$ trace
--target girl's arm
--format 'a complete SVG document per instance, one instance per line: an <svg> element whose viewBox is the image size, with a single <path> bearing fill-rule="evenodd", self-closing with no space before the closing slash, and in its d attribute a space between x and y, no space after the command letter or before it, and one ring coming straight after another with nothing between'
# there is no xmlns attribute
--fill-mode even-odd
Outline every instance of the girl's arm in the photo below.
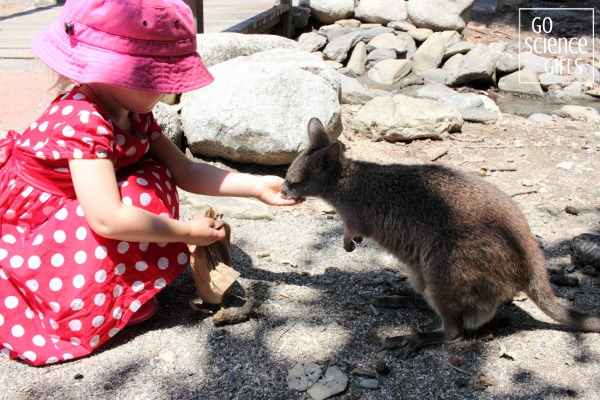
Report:
<svg viewBox="0 0 600 400"><path fill-rule="evenodd" d="M169 139L162 135L151 143L150 155L157 160L165 164L172 174L176 185L186 191L194 193L215 196L254 197L268 204L280 206L297 204L299 200L285 199L280 192L280 188L284 180L276 176L259 176L226 171L202 162L195 162L186 157Z"/></svg>
<svg viewBox="0 0 600 400"><path fill-rule="evenodd" d="M140 208L122 203L117 183L114 167L111 161L106 159L91 159L77 160L69 160L69 167L71 172L74 188L86 219L92 230L99 235L111 239L138 242L181 242L203 246L210 244L225 237L225 229L215 230L213 218L201 218L186 222L156 215Z"/></svg>

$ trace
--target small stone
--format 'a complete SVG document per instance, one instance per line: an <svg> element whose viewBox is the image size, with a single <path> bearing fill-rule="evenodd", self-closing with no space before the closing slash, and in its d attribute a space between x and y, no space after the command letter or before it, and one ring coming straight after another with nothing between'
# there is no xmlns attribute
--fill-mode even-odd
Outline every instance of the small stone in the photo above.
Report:
<svg viewBox="0 0 600 400"><path fill-rule="evenodd" d="M298 391L305 391L313 385L319 378L321 374L321 367L316 364L315 363L303 360L296 363L292 369L290 370L286 379L289 388Z"/></svg>
<svg viewBox="0 0 600 400"><path fill-rule="evenodd" d="M574 164L571 162L562 162L558 164L557 163L556 168L561 169L568 170L572 169L572 168Z"/></svg>
<svg viewBox="0 0 600 400"><path fill-rule="evenodd" d="M364 378L359 380L359 385L361 388L368 389L375 389L379 388L379 381L376 379L372 379Z"/></svg>
<svg viewBox="0 0 600 400"><path fill-rule="evenodd" d="M348 377L343 373L339 367L335 366L331 366L327 370L324 376L310 387L307 392L313 400L323 400L333 396L342 392L346 389L348 382Z"/></svg>
<svg viewBox="0 0 600 400"><path fill-rule="evenodd" d="M257 254L259 255L256 255L260 258L266 258L270 256L270 253L268 251L264 251Z"/></svg>
<svg viewBox="0 0 600 400"><path fill-rule="evenodd" d="M582 268L582 273L586 275L595 276L596 274L596 270L593 266L589 265L587 265Z"/></svg>
<svg viewBox="0 0 600 400"><path fill-rule="evenodd" d="M595 268L600 268L600 235L586 233L577 236L573 238L571 246L572 260L573 264L579 266L584 266L589 265Z"/></svg>
<svg viewBox="0 0 600 400"><path fill-rule="evenodd" d="M580 210L572 206L566 206L565 211L568 214L574 215L578 215L580 212Z"/></svg>
<svg viewBox="0 0 600 400"><path fill-rule="evenodd" d="M577 278L559 275L551 275L550 278L551 283L555 284L559 286L568 287L577 287L579 286L579 282Z"/></svg>

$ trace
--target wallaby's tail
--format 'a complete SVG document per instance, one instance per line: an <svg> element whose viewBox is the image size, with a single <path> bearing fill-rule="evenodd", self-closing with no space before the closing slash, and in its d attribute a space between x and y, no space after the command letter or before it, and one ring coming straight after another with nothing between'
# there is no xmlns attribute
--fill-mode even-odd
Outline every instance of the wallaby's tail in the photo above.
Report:
<svg viewBox="0 0 600 400"><path fill-rule="evenodd" d="M535 270L540 272L535 274L531 281L527 290L527 294L543 312L561 324L583 331L594 332L600 332L600 317L594 315L577 312L560 303L553 291L550 283L545 273L547 268L543 267Z"/></svg>

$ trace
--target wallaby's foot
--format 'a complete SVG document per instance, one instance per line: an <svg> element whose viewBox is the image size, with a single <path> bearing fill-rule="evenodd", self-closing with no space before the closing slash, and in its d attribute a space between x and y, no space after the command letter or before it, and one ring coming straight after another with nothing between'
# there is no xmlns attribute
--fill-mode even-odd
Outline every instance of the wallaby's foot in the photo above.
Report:
<svg viewBox="0 0 600 400"><path fill-rule="evenodd" d="M382 296L370 299L370 304L376 307L389 308L411 308L426 309L431 310L431 308L424 298L419 295L403 296L395 295L390 296Z"/></svg>
<svg viewBox="0 0 600 400"><path fill-rule="evenodd" d="M407 335L398 336L385 338L383 343L382 348L387 349L394 349L399 348L399 354L404 358L408 358L416 353L421 348L435 344L448 343L456 341L463 337L460 335L453 335L449 337L445 332L436 331L434 332L424 332Z"/></svg>
<svg viewBox="0 0 600 400"><path fill-rule="evenodd" d="M343 243L343 247L347 252L351 252L356 248L356 244L354 243L361 243L363 239L362 237L358 236L356 237L350 238L344 237Z"/></svg>

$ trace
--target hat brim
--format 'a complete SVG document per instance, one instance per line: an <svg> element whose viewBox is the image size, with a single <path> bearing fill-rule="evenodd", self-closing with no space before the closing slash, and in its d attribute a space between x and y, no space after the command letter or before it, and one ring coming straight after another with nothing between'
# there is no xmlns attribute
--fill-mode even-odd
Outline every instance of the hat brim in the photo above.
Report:
<svg viewBox="0 0 600 400"><path fill-rule="evenodd" d="M170 57L159 57L139 56L120 53L92 46L79 42L71 41L59 24L54 23L41 33L32 39L30 43L32 50L41 61L54 71L78 83L91 83L96 82L110 84L140 91L169 94L189 92L209 84L214 80L197 52L182 56Z"/></svg>

